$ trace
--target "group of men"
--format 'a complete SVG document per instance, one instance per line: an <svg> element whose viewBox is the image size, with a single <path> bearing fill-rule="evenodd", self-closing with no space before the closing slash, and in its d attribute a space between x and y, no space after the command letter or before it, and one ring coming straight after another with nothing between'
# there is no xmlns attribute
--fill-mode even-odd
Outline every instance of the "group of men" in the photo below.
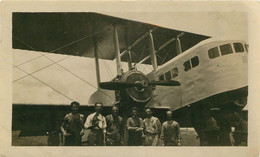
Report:
<svg viewBox="0 0 260 157"><path fill-rule="evenodd" d="M60 128L62 133L65 138L65 145L76 146L80 146L84 130L89 130L87 141L87 145L92 146L120 146L124 145L133 146L177 146L181 145L180 129L179 124L175 121L173 119L172 111L167 111L166 116L167 120L161 125L159 119L153 116L150 108L145 109L146 117L144 120L138 116L138 108L134 107L131 109L132 116L124 119L119 116L119 109L116 105L112 107L112 113L104 117L102 114L103 103L99 102L95 103L95 112L89 115L85 120L83 115L78 112L80 104L74 101L71 105L72 112L66 115L63 120L62 124ZM209 113L205 112L203 118L201 118L203 126L201 125L193 125L199 136L201 146L229 146L233 145L242 146L247 146L247 122L241 118L241 116L237 113L232 114L232 116L225 114L226 117L220 118L223 120L218 122ZM232 120L236 129L233 133L231 129L231 122ZM194 121L199 121L195 119Z"/></svg>
<svg viewBox="0 0 260 157"><path fill-rule="evenodd" d="M209 111L203 110L203 111L200 117L196 117L192 119L193 125L195 129L199 136L198 136L200 140L200 145L203 146L247 146L248 125L246 120L244 120L241 116L241 115L236 112L229 111L223 112L219 112L217 113L219 114L214 117ZM215 119L216 116L218 120Z"/></svg>
<svg viewBox="0 0 260 157"><path fill-rule="evenodd" d="M78 112L80 104L74 101L71 105L72 112L66 115L63 120L61 127L61 131L65 139L65 145L70 146L77 146L81 145L81 140L84 133L84 129L90 130L88 137L87 144L90 146L102 146L106 145L111 146L119 146L123 145L134 146L157 146L161 145L170 146L177 146L181 144L180 128L178 123L173 120L172 112L167 110L166 114L167 120L161 125L159 119L153 116L150 107L145 110L147 116L144 120L138 116L138 108L134 107L132 109L132 116L128 118L125 126L123 123L123 118L118 115L119 111L117 106L112 106L112 114L108 115L105 117L101 114L103 106L104 105L100 102L95 103L95 112L89 115L84 123L84 116ZM125 134L128 137L125 139ZM127 140L126 144L123 143ZM125 129L127 133L125 133Z"/></svg>

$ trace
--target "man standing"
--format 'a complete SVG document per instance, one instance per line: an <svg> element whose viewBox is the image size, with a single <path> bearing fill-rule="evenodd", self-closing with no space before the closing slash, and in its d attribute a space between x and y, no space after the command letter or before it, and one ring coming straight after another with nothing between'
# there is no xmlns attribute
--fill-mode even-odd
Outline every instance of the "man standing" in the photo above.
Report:
<svg viewBox="0 0 260 157"><path fill-rule="evenodd" d="M218 122L219 128L220 128L219 131L219 145L222 146L233 146L235 142L232 134L231 124L232 114L234 113L226 112L222 112L221 115L222 116Z"/></svg>
<svg viewBox="0 0 260 157"><path fill-rule="evenodd" d="M210 146L217 146L219 142L218 140L219 136L219 126L218 126L216 121L214 117L209 115L206 118L206 126L204 132L205 130L206 141L207 139L207 145Z"/></svg>
<svg viewBox="0 0 260 157"><path fill-rule="evenodd" d="M247 142L248 130L248 125L247 121L245 121L236 111L234 114L235 128L234 135L235 145L238 146L247 146Z"/></svg>
<svg viewBox="0 0 260 157"><path fill-rule="evenodd" d="M128 145L131 146L138 146L142 145L142 136L143 126L143 122L142 118L139 118L137 114L138 114L138 109L137 107L133 107L132 110L132 117L128 118L127 121L126 127L128 131Z"/></svg>
<svg viewBox="0 0 260 157"><path fill-rule="evenodd" d="M144 132L145 136L144 143L145 146L158 146L159 144L159 136L161 129L161 124L158 118L157 118L153 116L152 117L152 113L150 108L147 108L145 111L147 116L148 117L144 119Z"/></svg>
<svg viewBox="0 0 260 157"><path fill-rule="evenodd" d="M84 116L78 112L80 104L77 102L75 101L71 103L71 108L72 112L66 115L63 120L62 124L60 128L62 133L65 138L65 146L77 146L81 145L81 138L83 134L83 128L84 120L83 122Z"/></svg>
<svg viewBox="0 0 260 157"><path fill-rule="evenodd" d="M123 136L122 119L123 121L122 117L118 116L118 108L117 106L113 106L112 109L112 114L106 116L107 128L107 133L106 131L107 136L106 143L108 146L118 146L122 145Z"/></svg>
<svg viewBox="0 0 260 157"><path fill-rule="evenodd" d="M105 117L101 115L103 104L100 102L96 102L95 104L95 108L96 112L93 113L88 116L84 125L85 130L86 129L90 129L90 132L88 138L88 144L91 146L101 146L105 145L106 125L106 121Z"/></svg>
<svg viewBox="0 0 260 157"><path fill-rule="evenodd" d="M180 128L178 123L172 119L172 111L167 111L166 113L167 121L165 121L162 125L161 136L162 142L163 140L163 145L168 146L180 146L180 138L181 140L180 132Z"/></svg>

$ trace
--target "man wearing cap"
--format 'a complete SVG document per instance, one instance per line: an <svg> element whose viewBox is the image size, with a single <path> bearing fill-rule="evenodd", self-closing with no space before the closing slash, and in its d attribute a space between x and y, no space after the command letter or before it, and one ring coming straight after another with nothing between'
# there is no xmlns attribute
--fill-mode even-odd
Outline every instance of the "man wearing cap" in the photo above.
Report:
<svg viewBox="0 0 260 157"><path fill-rule="evenodd" d="M106 144L105 142L106 128L107 126L105 117L101 115L103 104L104 103L98 102L95 103L95 108L96 112L93 113L88 116L84 125L85 130L86 129L90 129L90 132L88 138L88 144L91 146L102 146Z"/></svg>
<svg viewBox="0 0 260 157"><path fill-rule="evenodd" d="M138 115L138 109L137 107L133 107L132 110L132 117L128 118L127 121L126 127L128 131L128 146L138 146L142 145L142 138L143 126L143 122L142 118L139 118Z"/></svg>
<svg viewBox="0 0 260 157"><path fill-rule="evenodd" d="M161 137L164 146L180 146L181 143L180 142L181 137L180 134L180 128L178 123L172 119L172 111L167 111L166 113L167 121L166 121L162 124Z"/></svg>

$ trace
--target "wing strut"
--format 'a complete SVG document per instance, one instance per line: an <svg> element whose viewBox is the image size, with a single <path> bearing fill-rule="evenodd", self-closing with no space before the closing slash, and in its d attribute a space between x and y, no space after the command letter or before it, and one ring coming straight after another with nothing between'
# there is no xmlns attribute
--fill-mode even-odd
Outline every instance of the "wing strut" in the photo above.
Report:
<svg viewBox="0 0 260 157"><path fill-rule="evenodd" d="M152 65L154 70L156 70L158 66L157 65L157 60L155 52L154 44L152 32L151 30L149 34L150 40L150 46L151 60Z"/></svg>
<svg viewBox="0 0 260 157"><path fill-rule="evenodd" d="M98 90L100 88L99 83L100 85L100 73L99 64L98 53L98 49L97 44L94 40L94 54L95 60L96 72L97 84Z"/></svg>
<svg viewBox="0 0 260 157"><path fill-rule="evenodd" d="M182 49L181 42L179 38L184 35L184 32L183 32L179 34L176 39L176 43L177 55L181 54L183 52Z"/></svg>
<svg viewBox="0 0 260 157"><path fill-rule="evenodd" d="M182 53L181 43L179 38L177 38L176 43L177 55L178 55Z"/></svg>
<svg viewBox="0 0 260 157"><path fill-rule="evenodd" d="M172 42L176 40L175 36L174 38L173 38L166 42L161 46L160 46L158 50L155 50L155 54L156 54L161 50L171 43ZM150 58L151 58L151 55L146 56L143 60L142 60L137 64L141 64L146 61Z"/></svg>
<svg viewBox="0 0 260 157"><path fill-rule="evenodd" d="M171 43L176 40L177 54L178 54L182 53L181 42L179 38L185 34L183 32L177 36L177 37L178 38L174 37L166 42L161 46L160 45L159 49L154 51L155 55L156 54ZM151 59L151 55L149 55L147 56L139 62L137 63L140 64L141 64L148 60L150 57Z"/></svg>
<svg viewBox="0 0 260 157"><path fill-rule="evenodd" d="M126 50L128 51L128 69L131 70L132 68L132 58L130 50Z"/></svg>
<svg viewBox="0 0 260 157"><path fill-rule="evenodd" d="M122 73L122 69L121 62L120 52L119 43L117 30L115 25L113 25L113 35L114 45L115 53L116 61L117 71L117 75L120 75L121 77Z"/></svg>
<svg viewBox="0 0 260 157"><path fill-rule="evenodd" d="M141 41L145 39L149 34L149 33L154 31L158 28L155 27L151 29L146 33L144 34L139 38L132 43L131 46L130 46L121 53L121 57L122 57L128 53L128 49L129 50L134 47Z"/></svg>

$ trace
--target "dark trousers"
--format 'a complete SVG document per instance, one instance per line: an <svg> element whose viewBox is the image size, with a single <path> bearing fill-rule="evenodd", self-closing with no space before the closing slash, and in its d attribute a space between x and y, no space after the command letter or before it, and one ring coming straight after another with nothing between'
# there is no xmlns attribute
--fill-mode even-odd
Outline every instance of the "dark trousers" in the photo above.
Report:
<svg viewBox="0 0 260 157"><path fill-rule="evenodd" d="M96 130L98 129L92 129L89 134L88 139L88 145L91 146L103 146L104 144L104 134L102 129Z"/></svg>
<svg viewBox="0 0 260 157"><path fill-rule="evenodd" d="M121 140L121 138L119 133L110 133L112 134L107 134L106 137L106 142L107 146L121 146L122 145Z"/></svg>
<svg viewBox="0 0 260 157"><path fill-rule="evenodd" d="M65 137L65 146L80 146L81 144L81 138L82 136L77 135L79 136L72 135L70 136Z"/></svg>
<svg viewBox="0 0 260 157"><path fill-rule="evenodd" d="M219 142L220 146L232 146L231 142L230 141L229 132L221 132L219 135Z"/></svg>
<svg viewBox="0 0 260 157"><path fill-rule="evenodd" d="M165 146L178 146L177 142L175 141L164 141Z"/></svg>
<svg viewBox="0 0 260 157"><path fill-rule="evenodd" d="M235 132L233 137L234 137L236 147L237 146L247 146L247 134L243 134L242 132L242 134L238 133Z"/></svg>
<svg viewBox="0 0 260 157"><path fill-rule="evenodd" d="M128 146L138 146L142 145L142 133L141 132L129 131L128 134L129 132L128 141Z"/></svg>
<svg viewBox="0 0 260 157"><path fill-rule="evenodd" d="M208 131L204 134L206 135L207 143L208 146L218 146L219 144L218 131Z"/></svg>

